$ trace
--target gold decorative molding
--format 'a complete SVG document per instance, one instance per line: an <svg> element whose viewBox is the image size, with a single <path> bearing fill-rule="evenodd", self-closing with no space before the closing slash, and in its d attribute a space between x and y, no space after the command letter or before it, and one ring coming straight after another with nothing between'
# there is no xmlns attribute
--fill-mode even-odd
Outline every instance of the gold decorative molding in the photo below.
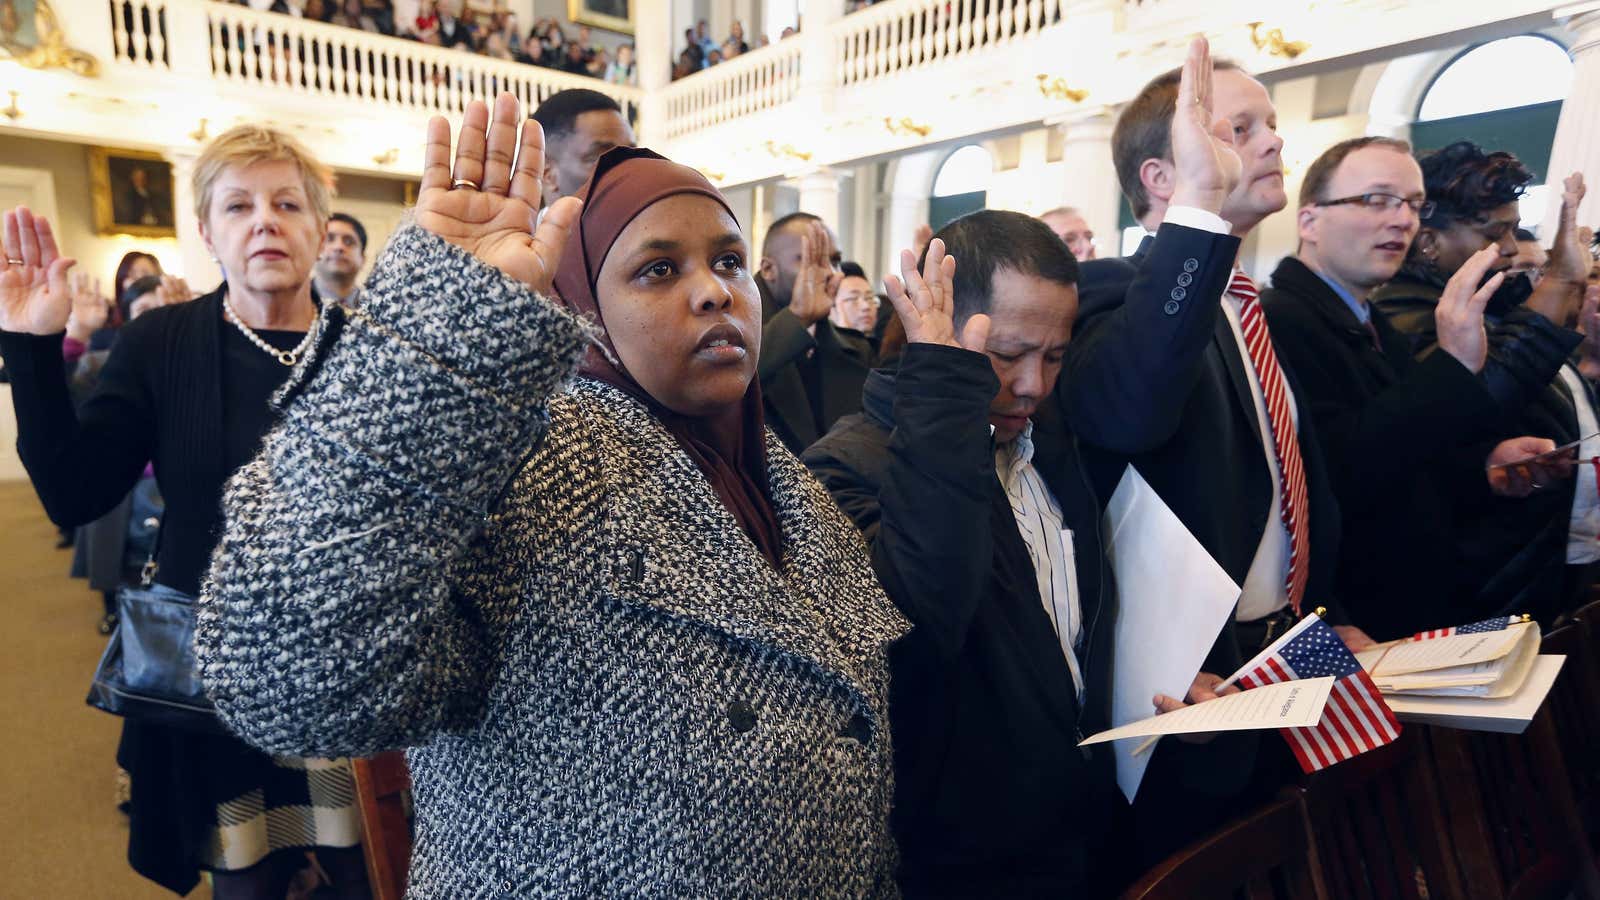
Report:
<svg viewBox="0 0 1600 900"><path fill-rule="evenodd" d="M931 126L914 122L910 117L903 117L896 122L892 117L885 116L882 123L893 136L903 136L914 134L922 138L926 138L932 130Z"/></svg>
<svg viewBox="0 0 1600 900"><path fill-rule="evenodd" d="M8 93L10 98L10 104L3 109L0 109L0 114L4 114L8 119L14 122L23 115L18 103L19 92L11 89Z"/></svg>
<svg viewBox="0 0 1600 900"><path fill-rule="evenodd" d="M778 145L775 141L768 140L764 145L768 154L775 158L781 159L786 158L798 160L804 162L809 162L813 154L809 152L797 150L793 145L789 144Z"/></svg>
<svg viewBox="0 0 1600 900"><path fill-rule="evenodd" d="M720 183L725 180L726 172L718 172L702 167L697 170L711 181Z"/></svg>
<svg viewBox="0 0 1600 900"><path fill-rule="evenodd" d="M1041 95L1048 99L1066 100L1075 103L1082 103L1089 95L1089 90L1072 88L1063 77L1051 78L1048 74L1040 73L1036 77Z"/></svg>
<svg viewBox="0 0 1600 900"><path fill-rule="evenodd" d="M1275 28L1262 32L1263 21L1249 22L1251 43L1259 50L1275 56L1293 60L1310 47L1310 43L1303 41L1290 41L1286 39L1281 28Z"/></svg>
<svg viewBox="0 0 1600 900"><path fill-rule="evenodd" d="M202 117L196 129L188 134L188 137L198 143L203 143L207 141L209 137L207 118Z"/></svg>
<svg viewBox="0 0 1600 900"><path fill-rule="evenodd" d="M100 63L90 54L69 47L47 0L34 0L34 39L32 43L23 43L21 39L23 34L20 24L15 21L16 4L6 4L13 12L13 18L10 22L0 19L0 49L26 67L38 69L62 68L85 77L98 77Z"/></svg>
<svg viewBox="0 0 1600 900"><path fill-rule="evenodd" d="M399 154L399 149L395 147L391 147L380 153L374 155L372 159L375 164L383 166L388 166L392 165L398 160Z"/></svg>

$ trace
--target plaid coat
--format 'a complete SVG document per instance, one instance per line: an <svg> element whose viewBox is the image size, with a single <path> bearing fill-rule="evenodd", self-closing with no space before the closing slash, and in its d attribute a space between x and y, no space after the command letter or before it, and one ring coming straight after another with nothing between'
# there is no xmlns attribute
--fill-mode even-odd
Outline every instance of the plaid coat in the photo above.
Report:
<svg viewBox="0 0 1600 900"><path fill-rule="evenodd" d="M224 720L244 738L271 752L344 756L407 747L417 802L411 897L817 895L892 895L895 852L888 830L892 760L887 723L887 645L908 628L875 581L859 533L799 463L768 433L772 500L785 538L783 572L773 570L719 502L706 479L644 407L608 385L570 378L589 332L565 311L424 231L408 226L394 238L354 314L330 308L320 348L276 399L284 419L225 492L226 528L202 596L196 644L203 676Z"/></svg>

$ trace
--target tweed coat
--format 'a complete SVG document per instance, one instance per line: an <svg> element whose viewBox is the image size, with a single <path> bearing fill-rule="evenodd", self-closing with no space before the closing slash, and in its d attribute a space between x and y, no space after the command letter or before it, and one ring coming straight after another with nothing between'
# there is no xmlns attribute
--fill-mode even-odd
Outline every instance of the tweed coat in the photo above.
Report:
<svg viewBox="0 0 1600 900"><path fill-rule="evenodd" d="M423 230L407 225L393 239L355 313L329 308L330 335L278 398L284 420L225 492L226 528L202 596L196 642L203 678L227 724L248 740L274 752L356 755L407 747L417 803L409 897L444 898L523 896L892 896L896 854L888 829L892 761L887 721L887 646L908 628L874 579L860 535L805 468L768 432L772 500L785 538L782 572L769 565L718 501L707 480L643 405L601 382L569 379L589 336L584 322Z"/></svg>

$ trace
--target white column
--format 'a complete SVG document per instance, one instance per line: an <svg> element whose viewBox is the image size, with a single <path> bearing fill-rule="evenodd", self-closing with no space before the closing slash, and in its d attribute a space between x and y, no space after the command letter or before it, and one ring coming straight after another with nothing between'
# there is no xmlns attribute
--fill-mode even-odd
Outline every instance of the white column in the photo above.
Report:
<svg viewBox="0 0 1600 900"><path fill-rule="evenodd" d="M671 80L671 72L677 44L682 41L681 28L674 33L670 7L665 2L635 3L635 55L642 97L640 105L637 138L641 146L656 147L666 142L663 132L666 116L663 92Z"/></svg>
<svg viewBox="0 0 1600 900"><path fill-rule="evenodd" d="M1574 62L1573 78L1570 92L1563 103L1554 140L1546 183L1551 186L1549 205L1541 224L1540 237L1547 244L1553 239L1558 223L1562 181L1573 171L1583 171L1588 184L1588 192L1579 209L1578 218L1579 223L1593 222L1600 207L1600 10L1574 16L1563 23L1574 39L1569 52Z"/></svg>
<svg viewBox="0 0 1600 900"><path fill-rule="evenodd" d="M172 163L175 212L175 227L182 263L182 276L195 291L204 293L221 282L222 276L221 270L214 261L200 234L198 218L195 211L195 197L192 182L197 153L192 149L168 149L165 156Z"/></svg>
<svg viewBox="0 0 1600 900"><path fill-rule="evenodd" d="M1107 111L1062 125L1064 138L1059 195L1044 205L1045 209L1068 205L1078 209L1096 236L1098 254L1104 256L1120 256L1119 211L1122 197L1112 155L1111 136L1114 123L1113 116Z"/></svg>
<svg viewBox="0 0 1600 900"><path fill-rule="evenodd" d="M805 43L802 54L800 94L797 99L800 114L814 117L805 120L820 123L828 121L834 111L833 98L838 63L835 43L832 39L830 26L841 17L843 4L837 0L803 0L800 6L802 31L798 38Z"/></svg>
<svg viewBox="0 0 1600 900"><path fill-rule="evenodd" d="M825 167L805 174L788 183L799 192L799 210L817 216L837 232L841 223L841 175Z"/></svg>

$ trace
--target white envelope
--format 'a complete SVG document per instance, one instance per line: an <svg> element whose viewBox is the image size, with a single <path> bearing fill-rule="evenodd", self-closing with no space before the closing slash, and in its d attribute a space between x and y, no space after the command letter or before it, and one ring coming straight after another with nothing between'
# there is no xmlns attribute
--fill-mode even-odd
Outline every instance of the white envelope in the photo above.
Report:
<svg viewBox="0 0 1600 900"><path fill-rule="evenodd" d="M1132 465L1127 467L1105 513L1109 555L1118 593L1110 724L1115 728L1146 719L1155 713L1152 697L1158 693L1182 699L1229 617L1233 614L1241 591ZM1132 803L1153 753L1134 755L1135 742L1118 741L1113 745L1119 787Z"/></svg>

